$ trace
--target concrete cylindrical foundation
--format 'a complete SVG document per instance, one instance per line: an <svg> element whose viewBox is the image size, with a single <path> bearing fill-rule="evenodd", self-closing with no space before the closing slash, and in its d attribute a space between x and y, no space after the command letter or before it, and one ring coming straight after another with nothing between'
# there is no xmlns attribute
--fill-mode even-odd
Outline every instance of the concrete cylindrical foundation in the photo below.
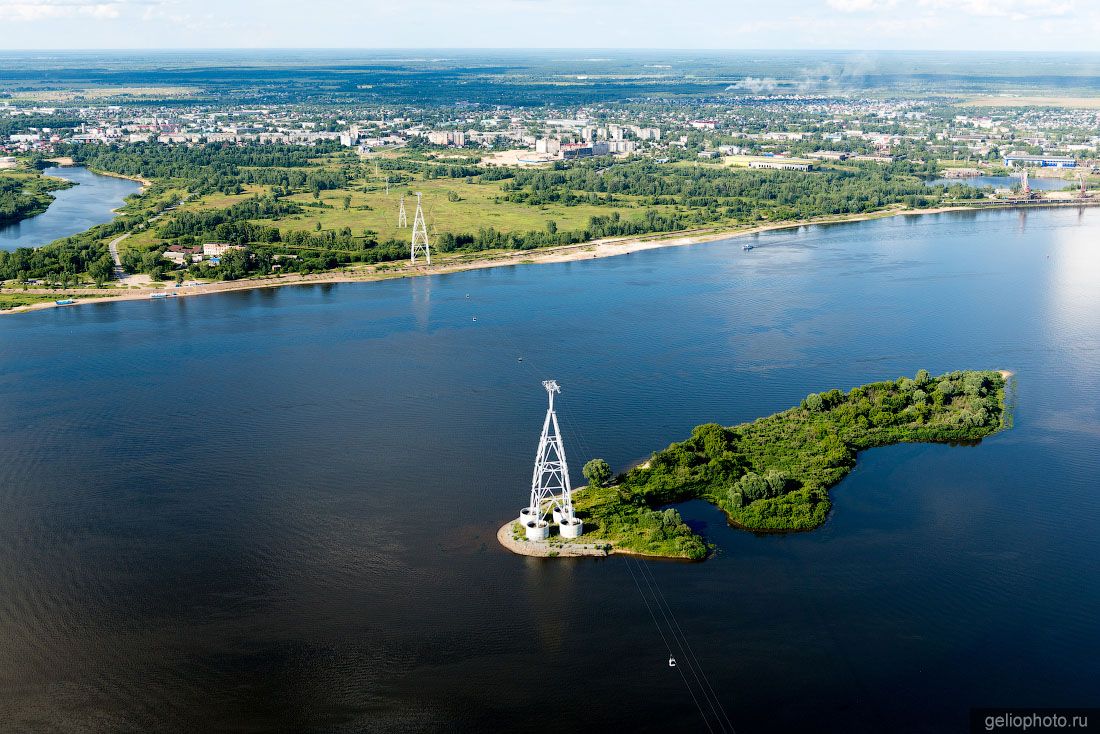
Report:
<svg viewBox="0 0 1100 734"><path fill-rule="evenodd" d="M562 521L562 514L560 508L555 508L552 512L552 516L554 524L560 524Z"/></svg>
<svg viewBox="0 0 1100 734"><path fill-rule="evenodd" d="M536 520L535 514L530 511L532 510L528 507L524 507L519 514L519 520L520 524L526 526L528 522Z"/></svg>
<svg viewBox="0 0 1100 734"><path fill-rule="evenodd" d="M526 536L528 540L537 541L543 541L549 538L549 524L544 521L540 521L530 520L526 525Z"/></svg>
<svg viewBox="0 0 1100 734"><path fill-rule="evenodd" d="M561 537L566 538L579 538L583 533L583 521L575 518L563 521L560 525L559 530Z"/></svg>

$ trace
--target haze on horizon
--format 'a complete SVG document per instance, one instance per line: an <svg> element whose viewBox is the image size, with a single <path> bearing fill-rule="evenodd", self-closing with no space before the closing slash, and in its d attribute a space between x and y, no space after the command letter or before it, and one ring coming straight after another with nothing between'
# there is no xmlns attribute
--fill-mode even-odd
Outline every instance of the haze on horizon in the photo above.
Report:
<svg viewBox="0 0 1100 734"><path fill-rule="evenodd" d="M640 0L492 0L346 3L341 0L315 0L307 5L255 0L0 0L0 22L8 36L1 45L7 50L307 48L363 49L432 48L525 48L941 50L1069 52L1095 51L1100 24L1100 4L1084 0L778 0L765 4L743 0L686 0L674 4Z"/></svg>

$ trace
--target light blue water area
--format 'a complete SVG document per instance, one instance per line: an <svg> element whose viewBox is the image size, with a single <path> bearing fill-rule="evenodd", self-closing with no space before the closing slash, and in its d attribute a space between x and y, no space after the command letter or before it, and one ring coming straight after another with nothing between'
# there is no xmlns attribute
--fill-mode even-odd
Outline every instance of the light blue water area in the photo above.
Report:
<svg viewBox="0 0 1100 734"><path fill-rule="evenodd" d="M41 214L0 228L0 249L11 250L22 247L38 247L83 231L93 226L111 221L115 216L113 212L124 204L125 197L139 191L141 185L131 180L96 174L82 167L52 167L44 170L44 174L76 182L76 186L53 192L54 202Z"/></svg>
<svg viewBox="0 0 1100 734"><path fill-rule="evenodd" d="M990 187L997 189L1004 188L1011 189L1022 185L1022 179L1018 176L979 176L967 178L941 178L930 180L926 182L929 186L939 186L964 185L977 188ZM1060 191L1066 188L1075 186L1074 181L1060 178L1048 178L1031 176L1028 181L1032 190L1043 191Z"/></svg>
<svg viewBox="0 0 1100 734"><path fill-rule="evenodd" d="M928 370L1013 369L1014 427L975 446L903 445L868 451L838 488L830 521L813 533L761 537L729 528L715 509L696 501L681 510L719 549L707 562L648 564L733 722L741 731L964 732L970 706L1096 706L1100 658L1100 541L1100 210L952 213L780 231L739 240L571 263L520 266L380 283L291 287L179 299L87 305L0 318L0 687L0 718L14 730L489 731L503 728L668 731L701 729L699 715L621 559L527 559L500 550L494 531L525 504L545 402L542 378L561 382L560 411L575 482L586 459L600 455L620 470L709 420L733 424L789 407L809 393Z"/></svg>

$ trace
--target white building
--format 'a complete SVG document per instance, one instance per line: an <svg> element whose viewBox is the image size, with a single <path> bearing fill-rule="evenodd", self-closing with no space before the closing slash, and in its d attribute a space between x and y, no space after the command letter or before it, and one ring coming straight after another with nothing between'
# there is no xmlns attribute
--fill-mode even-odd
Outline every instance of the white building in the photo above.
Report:
<svg viewBox="0 0 1100 734"><path fill-rule="evenodd" d="M203 243L203 257L219 257L223 255L228 251L233 250L242 250L245 248L240 245L234 245L223 243Z"/></svg>
<svg viewBox="0 0 1100 734"><path fill-rule="evenodd" d="M427 138L429 142L436 145L461 147L465 145L466 141L466 133L459 131L432 131L427 134Z"/></svg>
<svg viewBox="0 0 1100 734"><path fill-rule="evenodd" d="M535 152L550 155L557 155L561 149L561 141L557 138L539 138L535 144Z"/></svg>

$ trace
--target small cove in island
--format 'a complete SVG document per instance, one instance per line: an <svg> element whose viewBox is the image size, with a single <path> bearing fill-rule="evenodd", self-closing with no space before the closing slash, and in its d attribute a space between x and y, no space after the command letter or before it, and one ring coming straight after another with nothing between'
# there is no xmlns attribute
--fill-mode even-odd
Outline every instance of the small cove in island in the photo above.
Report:
<svg viewBox="0 0 1100 734"><path fill-rule="evenodd" d="M531 556L605 556L613 553L696 561L706 559L713 548L684 521L673 505L700 498L720 508L732 526L765 533L809 531L824 523L831 507L828 492L854 468L859 451L899 443L973 443L1009 425L1005 401L1007 371L956 371L934 377L922 369L914 377L864 384L845 393L837 389L808 395L797 407L730 428L713 423L698 425L687 440L673 444L616 478L613 484L580 488L572 496L577 515L584 522L585 534L574 540L552 535L547 541L529 541L517 521L506 523L497 533L498 542L513 553Z"/></svg>

